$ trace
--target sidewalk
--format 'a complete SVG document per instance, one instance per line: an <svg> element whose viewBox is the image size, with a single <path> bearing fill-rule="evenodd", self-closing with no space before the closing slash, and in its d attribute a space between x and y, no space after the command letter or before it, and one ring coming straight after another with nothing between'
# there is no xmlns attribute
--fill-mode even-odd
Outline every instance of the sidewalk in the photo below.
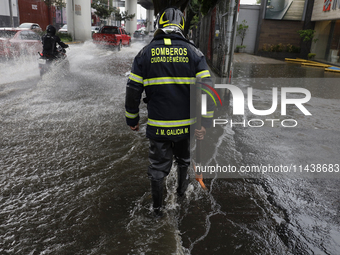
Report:
<svg viewBox="0 0 340 255"><path fill-rule="evenodd" d="M234 53L234 58L233 62L236 63L248 63L267 64L284 64L285 62L286 61L276 60L277 59L263 57L249 54L245 53Z"/></svg>
<svg viewBox="0 0 340 255"><path fill-rule="evenodd" d="M246 53L234 53L233 61L234 65L236 63L248 63L255 64L253 63L260 64L286 64L286 62L284 61L254 55ZM215 83L215 84L222 83L227 83L228 79L227 77L222 78L216 73L212 70L210 66L209 65L209 70Z"/></svg>
<svg viewBox="0 0 340 255"><path fill-rule="evenodd" d="M65 42L65 44L81 44L85 42L82 41L73 41L69 42Z"/></svg>

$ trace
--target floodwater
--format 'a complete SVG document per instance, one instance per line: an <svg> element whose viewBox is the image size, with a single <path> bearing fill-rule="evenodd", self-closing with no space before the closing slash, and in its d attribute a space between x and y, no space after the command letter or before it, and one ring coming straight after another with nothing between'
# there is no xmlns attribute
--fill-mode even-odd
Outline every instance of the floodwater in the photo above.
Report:
<svg viewBox="0 0 340 255"><path fill-rule="evenodd" d="M148 141L145 137L146 107L141 105L141 132L133 132L126 126L124 114L125 86L133 58L144 45L139 41L119 52L97 48L90 42L80 45L72 45L68 51L71 72L66 74L57 69L40 79L35 57L25 57L7 62L0 62L0 229L0 254L243 254L338 254L340 249L339 182L336 166L339 162L340 75L326 73L322 70L284 63L275 65L236 63L233 82L246 93L248 87L253 87L254 108L269 109L272 101L272 88L277 87L280 96L282 87L303 87L311 92L311 100L304 105L313 115L306 116L294 106L289 106L286 116L280 115L280 108L269 116L255 116L246 107L245 120L272 118L278 120L273 128L267 124L260 128L238 125L220 125L209 130L204 146L205 164L238 167L248 165L291 165L326 164L328 171L332 167L332 172L317 176L310 172L264 174L251 178L242 175L238 178L211 175L204 179L209 191L203 191L194 178L183 200L178 200L176 194L176 173L172 171L166 181L165 216L157 221L152 217L150 184L146 174L148 163ZM221 106L216 109L216 118L228 119L232 112L232 107ZM299 125L289 128L279 126L283 119L295 119Z"/></svg>

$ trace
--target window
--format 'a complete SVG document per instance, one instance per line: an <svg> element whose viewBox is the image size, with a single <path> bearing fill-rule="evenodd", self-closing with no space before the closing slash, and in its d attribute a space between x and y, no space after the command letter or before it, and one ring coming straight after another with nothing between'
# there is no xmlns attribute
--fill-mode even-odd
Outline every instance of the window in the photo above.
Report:
<svg viewBox="0 0 340 255"><path fill-rule="evenodd" d="M37 34L33 32L29 31L22 31L20 34L20 39L25 40L40 40L40 36Z"/></svg>
<svg viewBox="0 0 340 255"><path fill-rule="evenodd" d="M118 29L116 28L107 27L103 29L102 32L102 33L111 34L119 34Z"/></svg>
<svg viewBox="0 0 340 255"><path fill-rule="evenodd" d="M305 4L305 0L267 0L265 12L265 19L286 20L302 20L303 16L304 8Z"/></svg>
<svg viewBox="0 0 340 255"><path fill-rule="evenodd" d="M12 31L0 30L0 38L13 38L16 33L18 32L16 31Z"/></svg>

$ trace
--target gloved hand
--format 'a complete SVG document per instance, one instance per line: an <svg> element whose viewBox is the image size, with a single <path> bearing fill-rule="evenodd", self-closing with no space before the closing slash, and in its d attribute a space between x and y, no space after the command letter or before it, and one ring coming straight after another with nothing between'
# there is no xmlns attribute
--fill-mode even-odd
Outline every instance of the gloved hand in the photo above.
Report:
<svg viewBox="0 0 340 255"><path fill-rule="evenodd" d="M196 129L195 130L195 135L197 140L203 140L206 133L206 130L204 126L203 127L202 125L200 130Z"/></svg>

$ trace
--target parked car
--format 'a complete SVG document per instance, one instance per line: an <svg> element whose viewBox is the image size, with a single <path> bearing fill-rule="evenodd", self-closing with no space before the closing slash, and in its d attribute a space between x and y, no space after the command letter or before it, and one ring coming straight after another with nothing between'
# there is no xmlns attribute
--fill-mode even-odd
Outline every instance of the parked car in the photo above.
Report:
<svg viewBox="0 0 340 255"><path fill-rule="evenodd" d="M67 34L68 32L67 28L67 24L65 24L57 31L60 33L62 33Z"/></svg>
<svg viewBox="0 0 340 255"><path fill-rule="evenodd" d="M143 39L145 36L145 34L143 30L137 30L133 33L133 37L137 39Z"/></svg>
<svg viewBox="0 0 340 255"><path fill-rule="evenodd" d="M42 32L42 28L38 25L40 24L34 23L24 23L20 24L18 28L20 28L22 30L32 30L36 32Z"/></svg>
<svg viewBox="0 0 340 255"><path fill-rule="evenodd" d="M112 46L117 47L119 51L123 45L129 46L131 42L131 38L123 28L115 26L103 26L99 31L98 33L94 33L93 36L93 43L97 45L106 46Z"/></svg>
<svg viewBox="0 0 340 255"><path fill-rule="evenodd" d="M10 53L10 46L9 39L10 39L19 31L8 28L0 28L0 57L9 57Z"/></svg>
<svg viewBox="0 0 340 255"><path fill-rule="evenodd" d="M18 56L24 54L35 54L40 51L42 51L42 47L41 38L38 34L30 30L19 30L15 28L13 29L0 29L0 56L5 57L9 57Z"/></svg>

